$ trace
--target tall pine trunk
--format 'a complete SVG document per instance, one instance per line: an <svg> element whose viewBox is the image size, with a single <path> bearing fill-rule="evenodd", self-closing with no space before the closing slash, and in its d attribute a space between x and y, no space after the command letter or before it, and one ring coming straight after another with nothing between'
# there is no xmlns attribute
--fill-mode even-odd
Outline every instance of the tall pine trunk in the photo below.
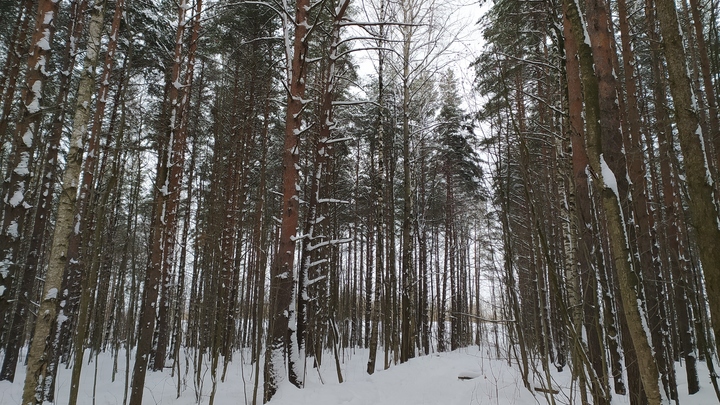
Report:
<svg viewBox="0 0 720 405"><path fill-rule="evenodd" d="M172 249L174 245L177 219L177 207L179 199L184 167L185 141L186 132L182 130L183 124L183 105L184 93L190 91L180 83L184 35L186 26L187 0L182 0L178 5L178 21L175 40L174 55L167 99L170 113L167 139L160 143L158 171L155 183L155 194L150 236L150 255L144 282L144 288L139 317L139 331L135 365L133 371L130 405L141 405L144 391L145 377L152 348L158 310L158 297L161 287L160 282L166 280L165 273L172 258Z"/></svg>
<svg viewBox="0 0 720 405"><path fill-rule="evenodd" d="M295 310L293 303L295 251L299 217L299 176L298 169L300 140L304 130L303 109L306 103L305 96L307 70L306 61L308 50L309 18L310 0L297 0L295 6L295 27L292 45L290 39L290 22L286 17L284 23L286 52L290 52L292 46L292 55L286 55L290 64L287 80L288 96L285 123L285 138L282 155L282 185L283 189L280 234L277 254L272 265L270 275L270 307L269 332L264 371L264 402L269 402L284 379L283 372L287 363L288 378L291 383L298 385L300 380L298 375L301 365L297 364L298 354L294 352L293 342L295 330Z"/></svg>
<svg viewBox="0 0 720 405"><path fill-rule="evenodd" d="M20 105L19 118L12 141L13 147L8 167L0 193L2 197L2 222L0 226L0 323L5 318L11 299L10 294L19 271L19 260L26 215L31 211L31 169L34 164L35 154L40 124L44 113L43 98L43 90L50 77L48 68L55 29L55 22L59 4L53 0L39 0L35 26L27 62L26 82Z"/></svg>
<svg viewBox="0 0 720 405"><path fill-rule="evenodd" d="M697 104L688 73L686 54L679 29L676 9L673 0L655 0L669 77L670 90L674 105L678 134L688 186L691 222L696 231L699 254L705 278L708 303L713 320L712 324L715 336L720 336L720 285L720 251L717 247L717 243L720 239L720 228L717 208L715 204L713 180L705 152L705 142L698 118ZM716 339L716 345L720 349L720 340Z"/></svg>
<svg viewBox="0 0 720 405"><path fill-rule="evenodd" d="M586 143L590 166L596 179L596 184L608 222L612 258L616 268L624 311L627 321L631 340L637 355L640 367L640 375L650 405L658 405L662 402L658 383L659 375L648 339L643 328L643 322L635 289L638 284L632 261L621 202L621 195L615 170L621 169L618 161L610 161L616 167L612 170L604 158L604 130L601 124L602 113L600 99L600 85L595 69L601 70L601 66L597 66L590 45L591 38L587 38L578 2L566 0L566 14L571 25L574 38L579 45L578 55L585 102L586 132ZM604 66L611 70L611 66Z"/></svg>

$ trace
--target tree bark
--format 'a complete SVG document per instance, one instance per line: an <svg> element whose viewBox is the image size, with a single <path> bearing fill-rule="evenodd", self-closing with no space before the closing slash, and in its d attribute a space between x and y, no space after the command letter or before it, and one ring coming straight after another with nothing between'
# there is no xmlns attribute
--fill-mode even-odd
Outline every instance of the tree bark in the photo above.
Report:
<svg viewBox="0 0 720 405"><path fill-rule="evenodd" d="M402 136L403 171L402 190L403 202L402 225L401 288L401 329L400 362L405 362L416 355L413 343L412 332L413 314L412 289L414 284L412 262L413 243L412 236L412 218L413 212L410 155L410 105L411 101L410 94L410 53L414 27L407 25L402 27L403 53L403 68L402 83L403 87L402 110ZM403 0L402 5L404 15L403 21L413 25L415 12L407 2Z"/></svg>
<svg viewBox="0 0 720 405"><path fill-rule="evenodd" d="M563 20L565 54L566 58L565 71L567 79L568 115L569 115L568 130L572 154L572 172L569 214L575 218L571 220L570 238L576 238L574 259L576 275L580 286L579 299L581 303L580 327L584 325L587 338L587 347L589 359L597 378L590 380L593 404L609 404L609 385L607 371L607 361L603 347L603 331L598 314L599 302L597 294L598 285L596 271L592 264L591 253L593 251L592 216L588 175L589 162L584 142L584 133L582 89L577 52L578 47L573 34L566 14ZM580 354L576 351L573 356L574 358ZM581 330L576 325L576 333Z"/></svg>
<svg viewBox="0 0 720 405"><path fill-rule="evenodd" d="M10 117L15 100L15 96L17 88L17 81L20 77L20 72L23 57L26 56L28 45L27 47L26 40L29 33L30 23L32 19L33 0L25 0L19 13L15 32L13 34L2 76L0 80L0 96L2 96L2 110L0 113L0 144L4 144L8 136L7 132L7 128L10 121ZM0 167L2 167L2 158L0 155ZM4 194L4 189L0 191L0 195Z"/></svg>
<svg viewBox="0 0 720 405"><path fill-rule="evenodd" d="M62 72L60 76L59 87L56 105L59 110L55 115L50 135L47 140L46 152L42 168L42 174L40 178L45 179L40 186L39 203L33 213L33 228L21 282L17 294L18 299L8 329L12 331L8 339L0 380L6 379L12 382L14 378L18 355L21 344L22 332L25 326L26 315L29 308L32 290L46 243L49 221L52 215L53 201L56 196L55 191L58 156L66 110L67 100L71 85L70 74L74 69L77 50L76 47L85 24L84 12L87 5L86 1L75 1L72 5L71 14L72 22L69 36L64 50ZM16 78L10 78L12 87ZM0 134L5 131L0 127Z"/></svg>
<svg viewBox="0 0 720 405"><path fill-rule="evenodd" d="M707 297L711 314L714 320L712 326L716 336L720 336L720 298L720 249L717 249L717 242L720 238L720 228L717 208L714 201L714 187L709 164L705 152L705 142L698 118L697 105L688 73L685 53L679 28L675 3L671 0L655 0L669 77L670 90L673 100L679 138L688 186L691 222L696 231L699 254L706 282ZM720 349L720 339L715 343Z"/></svg>
<svg viewBox="0 0 720 405"><path fill-rule="evenodd" d="M90 118L90 104L95 84L95 69L98 60L103 22L104 0L100 4L95 4L89 28L87 49L79 84L67 163L63 176L63 188L60 195L55 230L53 236L45 282L42 302L38 313L43 314L37 321L34 338L30 350L28 365L23 396L23 404L41 403L43 386L37 383L42 382L50 359L43 355L48 344L55 344L56 340L50 343L51 327L56 321L58 306L57 300L66 264L68 243L73 227L76 198L80 176L84 150L87 142L87 129ZM71 402L77 398L71 397ZM78 350L82 351L82 345Z"/></svg>
<svg viewBox="0 0 720 405"><path fill-rule="evenodd" d="M39 128L44 111L43 102L43 89L50 75L47 69L55 30L55 21L59 5L55 0L39 0L34 33L31 40L31 49L27 62L26 87L23 92L18 121L13 139L13 149L8 167L8 172L4 179L0 193L2 197L3 220L0 229L0 319L4 319L9 307L10 291L15 283L15 278L19 270L19 259L26 214L33 208L29 202L31 174L36 147L36 138L39 134Z"/></svg>
<svg viewBox="0 0 720 405"><path fill-rule="evenodd" d="M158 297L161 287L160 282L167 280L164 272L172 259L172 249L175 238L177 215L177 209L184 166L185 133L182 129L183 123L183 94L188 91L180 81L184 35L186 24L187 0L182 0L178 5L178 23L176 31L174 56L167 100L170 112L167 142L160 142L159 169L155 183L155 203L151 225L150 256L145 276L143 297L140 312L138 343L132 381L130 405L141 405L144 389L144 382L152 347L158 309Z"/></svg>
<svg viewBox="0 0 720 405"><path fill-rule="evenodd" d="M576 1L565 0L567 8L567 17L572 26L572 33L579 46L579 61L584 94L586 123L586 143L590 166L596 179L595 183L602 200L608 222L612 256L617 272L623 306L627 319L631 339L638 356L642 382L650 405L658 405L662 402L658 383L659 375L648 339L642 326L643 322L635 289L637 281L633 268L621 204L621 195L618 185L618 178L605 160L603 154L603 127L600 120L602 119L599 81L595 72L597 60L593 59L593 49L589 46L590 38L586 37L579 6Z"/></svg>
<svg viewBox="0 0 720 405"><path fill-rule="evenodd" d="M298 169L300 141L305 127L303 116L303 108L306 103L305 96L307 70L306 65L306 57L308 52L309 16L310 0L297 0L295 6L295 30L292 44L290 42L289 21L285 21L284 31L286 50L288 54L292 45L292 54L287 80L288 93L285 126L285 137L282 162L282 182L283 188L280 237L277 254L270 271L270 313L269 332L264 372L264 402L269 402L284 379L282 374L287 357L288 380L299 387L297 355L294 351L293 342L295 330L295 308L290 307L293 302L294 262L299 216L299 176Z"/></svg>

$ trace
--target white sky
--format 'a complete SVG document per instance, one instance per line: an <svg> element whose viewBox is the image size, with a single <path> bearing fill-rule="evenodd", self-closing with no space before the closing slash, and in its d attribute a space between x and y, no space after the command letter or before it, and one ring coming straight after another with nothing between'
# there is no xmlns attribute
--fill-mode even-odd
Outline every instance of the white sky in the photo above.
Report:
<svg viewBox="0 0 720 405"><path fill-rule="evenodd" d="M482 36L481 27L477 24L483 14L491 7L492 3L487 1L482 4L474 0L443 1L443 7L449 8L452 14L450 18L451 23L448 30L458 37L445 53L444 57L454 71L459 81L461 96L463 103L462 107L468 111L476 111L479 107L479 100L472 88L475 73L471 65L479 55L484 43ZM352 55L359 67L358 72L361 82L366 82L370 76L375 75L377 70L375 63L377 52L373 50L361 50ZM369 46L369 44L363 44L359 41L355 41L355 47ZM365 2L371 0L358 0L357 7L362 7ZM357 16L353 18L360 20L362 16ZM358 33L363 32L358 29Z"/></svg>

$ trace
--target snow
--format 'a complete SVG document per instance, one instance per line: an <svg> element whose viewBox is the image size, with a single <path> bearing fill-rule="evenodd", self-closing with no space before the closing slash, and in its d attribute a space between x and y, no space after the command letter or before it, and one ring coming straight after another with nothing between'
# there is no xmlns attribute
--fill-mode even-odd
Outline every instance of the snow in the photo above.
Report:
<svg viewBox="0 0 720 405"><path fill-rule="evenodd" d="M20 237L19 236L18 224L16 220L12 220L8 226L6 232L13 240L15 240Z"/></svg>
<svg viewBox="0 0 720 405"><path fill-rule="evenodd" d="M57 288L51 288L47 293L45 297L45 300L55 299L57 298L58 290Z"/></svg>
<svg viewBox="0 0 720 405"><path fill-rule="evenodd" d="M53 11L49 11L45 13L43 17L43 25L47 25L51 23L53 20L54 16L54 12Z"/></svg>
<svg viewBox="0 0 720 405"><path fill-rule="evenodd" d="M29 162L30 156L29 152L20 152L20 160L18 164L14 170L14 172L20 176L27 176L29 173ZM26 139L27 133L23 138L27 146L27 141ZM30 144L32 143L30 139ZM32 139L32 137L29 138Z"/></svg>
<svg viewBox="0 0 720 405"><path fill-rule="evenodd" d="M609 167L605 161L603 154L600 154L600 161L602 178L606 188L610 188L619 199L620 195L618 191L617 181L613 171Z"/></svg>
<svg viewBox="0 0 720 405"><path fill-rule="evenodd" d="M42 83L40 80L36 80L31 87L32 95L33 93L33 98L31 102L27 105L27 109L30 114L34 114L40 111L40 99L42 96ZM28 134L24 134L23 140L27 143L25 137ZM42 61L44 62L44 58Z"/></svg>
<svg viewBox="0 0 720 405"><path fill-rule="evenodd" d="M43 32L43 37L39 39L36 45L36 46L45 51L51 50L50 49L50 30L46 28ZM47 19L48 15L46 13L45 18ZM49 13L51 17L52 17L52 13Z"/></svg>
<svg viewBox="0 0 720 405"><path fill-rule="evenodd" d="M307 385L301 390L289 384L282 385L270 404L277 405L317 405L346 404L350 405L455 404L509 404L536 403L532 393L524 389L518 373L502 361L486 359L476 348L449 353L434 354L413 359L407 363L382 370L382 362L378 362L378 369L371 377L365 373L368 352L364 350L346 354L348 362L341 367L345 383L338 385L332 357L328 355L320 370L309 368ZM461 380L460 375L477 375L474 380Z"/></svg>
<svg viewBox="0 0 720 405"><path fill-rule="evenodd" d="M25 198L25 183L26 182L22 181L19 183L17 188L8 202L12 208L13 207L17 207Z"/></svg>
<svg viewBox="0 0 720 405"><path fill-rule="evenodd" d="M706 174L705 180L707 184L711 187L713 187L713 181L712 176L710 172L710 165L707 159L707 153L705 147L705 143L701 126L698 123L695 133L699 140L703 155L703 161Z"/></svg>
<svg viewBox="0 0 720 405"><path fill-rule="evenodd" d="M376 371L371 377L365 372L369 353L367 349L346 349L340 351L341 369L344 383L338 383L333 354L325 352L322 367L316 369L308 359L304 389L295 388L280 374L279 389L269 405L468 405L487 404L500 405L545 404L545 395L525 388L516 365L509 365L507 359L498 359L493 356L494 349L472 347L448 353L436 353L415 358L404 364L394 365L384 371L382 361L377 362ZM185 375L185 361L193 357L194 351L181 349L180 379L188 384L182 384L180 398L176 399L178 376L169 371L147 373L143 404L168 404L187 405L196 404L196 392L202 404L208 404L213 383L210 373L206 371L207 363L203 365L203 380L198 388L194 388L193 367L190 363L190 374ZM97 392L94 402L92 392L95 364L82 369L78 405L103 404L123 404L126 352L120 350L115 381L111 383L113 358L109 353L100 353L97 359ZM225 382L218 381L214 404L251 404L255 376L248 351L233 355L233 362L229 363ZM676 364L680 403L717 404L704 362L699 362L701 389L697 395L688 396L685 375L680 364ZM0 381L0 405L14 405L20 402L25 369L20 362L14 384L7 381ZM562 392L554 396L558 404L579 403L579 397L570 394L571 381L569 367L562 372L553 371L552 388ZM58 370L56 404L65 404L68 400L71 370L63 367ZM614 405L630 403L627 397L615 396L612 401ZM276 362L283 364L282 350L275 350ZM540 381L531 381L533 388L545 387ZM131 352L130 368L135 357ZM377 353L382 359L382 347ZM86 355L94 363L96 358ZM263 392L261 380L259 394Z"/></svg>

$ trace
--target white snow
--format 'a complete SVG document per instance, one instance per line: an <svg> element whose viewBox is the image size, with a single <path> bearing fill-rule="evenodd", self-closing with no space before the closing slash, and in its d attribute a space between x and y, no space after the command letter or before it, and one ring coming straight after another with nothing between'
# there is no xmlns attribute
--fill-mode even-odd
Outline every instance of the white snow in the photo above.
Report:
<svg viewBox="0 0 720 405"><path fill-rule="evenodd" d="M45 13L43 17L43 25L47 25L51 23L53 20L54 16L54 12L53 11L49 11Z"/></svg>
<svg viewBox="0 0 720 405"><path fill-rule="evenodd" d="M28 148L32 147L33 137L33 133L32 131L29 127L26 132L23 134L22 138L23 142Z"/></svg>
<svg viewBox="0 0 720 405"><path fill-rule="evenodd" d="M47 51L50 50L50 30L46 28L43 32L43 37L39 39L36 45L38 47L43 50ZM47 20L48 14L52 17L52 13L48 13L44 16Z"/></svg>
<svg viewBox="0 0 720 405"><path fill-rule="evenodd" d="M25 198L25 181L20 181L22 182L18 183L18 187L13 194L13 195L8 202L12 208L13 207L17 207Z"/></svg>
<svg viewBox="0 0 720 405"><path fill-rule="evenodd" d="M20 176L26 176L30 173L29 170L29 162L30 154L27 152L21 152L20 157L20 161L14 170L14 172ZM16 205L18 204L14 204L14 206Z"/></svg>
<svg viewBox="0 0 720 405"><path fill-rule="evenodd" d="M706 176L705 180L707 184L711 187L713 187L713 179L710 170L710 166L707 157L707 153L706 151L704 138L701 126L700 127L699 123L696 129L695 134L699 139L703 155L703 159Z"/></svg>
<svg viewBox="0 0 720 405"><path fill-rule="evenodd" d="M33 94L33 98L31 102L26 107L29 113L33 114L37 113L40 109L40 100L42 96L42 83L40 80L36 80L31 87L31 90ZM23 138L24 142L27 135L25 134Z"/></svg>
<svg viewBox="0 0 720 405"><path fill-rule="evenodd" d="M17 221L13 220L12 220L8 226L6 232L13 240L17 239L19 236L18 225Z"/></svg>
<svg viewBox="0 0 720 405"><path fill-rule="evenodd" d="M603 154L600 154L601 173L605 186L613 191L615 195L619 198L620 195L618 191L617 181L615 176L613 172L609 167L605 161Z"/></svg>
<svg viewBox="0 0 720 405"><path fill-rule="evenodd" d="M44 300L55 299L57 298L58 290L57 288L51 288L47 293Z"/></svg>
<svg viewBox="0 0 720 405"><path fill-rule="evenodd" d="M379 347L376 371L371 377L365 372L369 353L367 349L346 349L340 351L341 369L344 383L338 383L333 354L326 352L323 356L324 361L320 368L314 368L310 358L307 363L305 388L298 389L288 383L280 371L280 388L269 405L468 405L487 404L500 405L545 404L544 394L524 388L517 365L510 366L507 360L494 358L494 349L473 347L449 353L434 353L412 359L407 363L383 369L383 350ZM193 385L193 365L190 363L190 374L185 375L185 361L193 356L193 351L182 349L180 357L181 380L188 384L181 385L181 397L176 400L178 377L169 371L147 373L143 404L175 404L179 405L208 404L212 383L211 375L206 371L207 363L203 365L203 381L198 403ZM95 368L93 364L82 369L78 405L103 404L122 404L125 382L125 352L120 350L115 381L111 383L113 358L109 353L100 353L97 359L97 392L94 402L92 392ZM214 404L252 404L254 375L248 352L236 353L228 367L226 380L218 383ZM676 363L680 403L710 404L716 402L705 363L698 362L702 390L696 395L688 396L684 369ZM20 361L14 384L7 381L0 381L0 405L15 405L21 401L25 369ZM576 394L570 395L571 380L569 366L562 372L553 371L552 388L562 392L554 396L558 404L580 403ZM68 400L71 370L60 366L57 378L56 404L65 404ZM613 396L612 404L630 404L627 397ZM546 387L540 381L531 381L532 387ZM261 377L259 395L262 395L262 363L261 359ZM132 352L130 367L136 358ZM475 377L463 381L460 377ZM23 359L26 347L20 355Z"/></svg>

